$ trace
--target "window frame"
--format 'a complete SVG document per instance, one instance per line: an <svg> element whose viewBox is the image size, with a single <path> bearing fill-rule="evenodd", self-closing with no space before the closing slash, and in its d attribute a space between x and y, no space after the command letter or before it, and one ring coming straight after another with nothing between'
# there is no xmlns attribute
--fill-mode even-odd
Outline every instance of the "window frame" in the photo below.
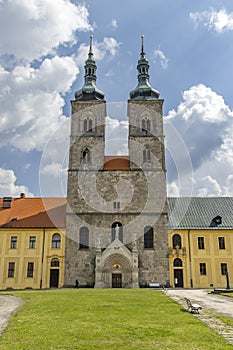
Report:
<svg viewBox="0 0 233 350"><path fill-rule="evenodd" d="M27 278L33 278L34 276L34 262L28 262L27 265Z"/></svg>
<svg viewBox="0 0 233 350"><path fill-rule="evenodd" d="M51 248L54 249L60 249L61 247L61 235L58 233L54 233L52 236L52 243ZM57 236L57 240L56 238Z"/></svg>
<svg viewBox="0 0 233 350"><path fill-rule="evenodd" d="M200 275L202 276L207 275L207 272L206 263L200 263L199 266Z"/></svg>
<svg viewBox="0 0 233 350"><path fill-rule="evenodd" d="M225 244L225 237L221 236L221 238L219 235L218 239L219 249L221 250L225 250L226 249Z"/></svg>
<svg viewBox="0 0 233 350"><path fill-rule="evenodd" d="M177 249L176 247L178 246L178 249L183 249L182 248L182 240L180 235L176 233L172 236L172 243L173 249Z"/></svg>
<svg viewBox="0 0 233 350"><path fill-rule="evenodd" d="M144 227L144 249L154 249L154 230L152 226L147 225L147 226Z"/></svg>
<svg viewBox="0 0 233 350"><path fill-rule="evenodd" d="M29 239L29 249L35 249L36 247L36 236L30 236Z"/></svg>
<svg viewBox="0 0 233 350"><path fill-rule="evenodd" d="M89 228L85 226L81 226L83 227L80 227L79 234L79 250L88 250L89 248Z"/></svg>
<svg viewBox="0 0 233 350"><path fill-rule="evenodd" d="M15 262L9 262L8 265L8 278L14 278L15 272L15 266L16 266Z"/></svg>
<svg viewBox="0 0 233 350"><path fill-rule="evenodd" d="M198 249L200 250L204 250L205 248L205 241L204 236L199 236L198 239Z"/></svg>
<svg viewBox="0 0 233 350"><path fill-rule="evenodd" d="M228 268L227 263L221 263L221 275L224 276L225 276L228 271Z"/></svg>
<svg viewBox="0 0 233 350"><path fill-rule="evenodd" d="M17 249L18 237L16 236L11 236L10 245L10 249Z"/></svg>

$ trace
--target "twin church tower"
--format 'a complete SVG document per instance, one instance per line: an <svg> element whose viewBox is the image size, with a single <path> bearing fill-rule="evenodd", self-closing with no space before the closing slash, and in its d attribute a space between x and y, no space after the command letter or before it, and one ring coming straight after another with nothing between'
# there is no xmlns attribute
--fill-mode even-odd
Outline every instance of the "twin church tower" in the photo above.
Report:
<svg viewBox="0 0 233 350"><path fill-rule="evenodd" d="M103 92L96 85L96 64L93 57L92 36L90 36L90 47L87 59L85 63L85 81L83 87L75 93L75 100L71 101L72 109L70 147L68 177L66 227L65 264L65 286L73 286L77 278L82 287L109 288L136 288L146 286L150 283L168 284L169 278L168 253L166 176L162 110L163 100L159 98L159 92L152 88L149 82L149 65L144 50L143 36L140 56L137 67L138 73L138 85L131 93L128 102L128 117L129 125L128 146L129 156L105 156L105 135L106 103Z"/></svg>

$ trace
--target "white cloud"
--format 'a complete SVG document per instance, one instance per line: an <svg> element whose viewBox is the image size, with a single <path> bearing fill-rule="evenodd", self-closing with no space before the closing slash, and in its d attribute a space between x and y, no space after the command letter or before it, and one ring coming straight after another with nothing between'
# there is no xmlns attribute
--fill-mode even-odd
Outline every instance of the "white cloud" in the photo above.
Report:
<svg viewBox="0 0 233 350"><path fill-rule="evenodd" d="M19 59L29 60L30 61L53 52L60 44L64 44L68 42L75 42L75 38L74 34L76 30L85 31L92 30L88 20L89 13L85 5L74 5L68 0L58 0L54 1L48 0L17 0L11 1L7 0L0 3L0 39L1 43L0 50L0 55L3 54L13 55Z"/></svg>
<svg viewBox="0 0 233 350"><path fill-rule="evenodd" d="M169 142L169 151L172 155L173 161L168 163L169 189L170 193L176 191L175 184L181 194L186 195L182 192L184 187L183 180L178 182L178 180L188 176L193 180L193 195L202 196L216 196L220 195L225 196L232 194L231 186L232 180L231 175L233 172L233 143L232 139L233 129L233 113L225 103L223 98L211 89L202 84L192 87L183 93L183 101L178 105L177 110L171 110L165 120L165 133L166 131L166 122L172 124L179 134L185 146L188 149L192 164L193 174L184 167L180 166L181 155L183 152L182 147L178 147L175 139L172 139L168 132Z"/></svg>
<svg viewBox="0 0 233 350"><path fill-rule="evenodd" d="M93 44L93 51L95 61L99 61L103 60L106 55L109 54L112 56L114 56L117 54L120 44L115 38L111 37L105 37L103 41L104 42L98 42L94 41ZM74 58L79 66L83 66L87 58L89 49L89 45L83 44L81 44L78 49L77 51L76 58Z"/></svg>
<svg viewBox="0 0 233 350"><path fill-rule="evenodd" d="M197 26L201 23L203 23L208 29L212 29L219 33L221 33L227 31L233 30L233 13L227 13L227 12L224 8L216 12L215 8L210 10L211 11L206 11L200 12L190 13L190 17L191 19L195 24Z"/></svg>
<svg viewBox="0 0 233 350"><path fill-rule="evenodd" d="M153 52L153 58L155 63L158 59L163 69L166 69L168 66L168 62L169 60L165 55L160 49L158 49Z"/></svg>
<svg viewBox="0 0 233 350"><path fill-rule="evenodd" d="M27 187L22 185L16 185L16 177L13 171L0 168L0 195L1 197L6 196L19 197L21 193L25 193L27 197L33 197L33 194L29 191Z"/></svg>
<svg viewBox="0 0 233 350"><path fill-rule="evenodd" d="M199 180L199 186L202 187L198 190L197 195L200 197L221 196L222 194L222 190L220 185L217 181L217 180L208 175L204 177Z"/></svg>
<svg viewBox="0 0 233 350"><path fill-rule="evenodd" d="M29 66L18 66L10 72L8 72L2 68L0 71L0 101L1 105L0 120L0 126L2 133L0 145L11 145L23 151L29 151L35 149L42 150L45 144L56 129L65 118L62 111L65 102L62 95L69 90L79 70L71 57L56 57L44 60L40 67L36 69Z"/></svg>
<svg viewBox="0 0 233 350"><path fill-rule="evenodd" d="M117 20L116 19L112 19L112 22L111 23L113 28L116 29L118 26Z"/></svg>

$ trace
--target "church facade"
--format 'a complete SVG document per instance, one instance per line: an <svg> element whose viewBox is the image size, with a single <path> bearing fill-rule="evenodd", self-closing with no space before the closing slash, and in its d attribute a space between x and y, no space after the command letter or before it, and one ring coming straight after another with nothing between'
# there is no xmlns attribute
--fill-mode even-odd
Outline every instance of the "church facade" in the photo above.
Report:
<svg viewBox="0 0 233 350"><path fill-rule="evenodd" d="M149 64L144 51L143 36L141 51L137 66L138 74L138 85L131 93L128 102L128 113L129 129L128 142L129 156L105 156L105 133L106 103L103 92L96 87L96 65L93 57L91 36L89 53L85 66L85 80L84 85L75 95L75 99L72 103L71 133L68 178L66 225L65 264L64 286L73 286L77 278L81 286L88 286L98 288L112 288L116 287L135 288L153 283L164 285L169 284L168 236L167 229L168 216L167 211L166 176L163 127L163 100L159 98L159 92L152 88L149 82Z"/></svg>

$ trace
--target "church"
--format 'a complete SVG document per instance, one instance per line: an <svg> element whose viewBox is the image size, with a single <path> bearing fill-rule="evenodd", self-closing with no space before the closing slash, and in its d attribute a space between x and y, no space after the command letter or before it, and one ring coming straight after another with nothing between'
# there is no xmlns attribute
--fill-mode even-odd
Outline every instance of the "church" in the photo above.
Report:
<svg viewBox="0 0 233 350"><path fill-rule="evenodd" d="M83 87L75 93L75 99L71 101L72 107L67 194L67 198L28 198L22 193L18 198L4 197L0 199L0 290L13 289L36 289L73 287L78 279L80 287L99 288L131 288L169 286L177 288L230 288L233 278L233 197L167 197L166 188L166 174L163 123L163 100L159 98L159 92L150 85L149 72L149 63L145 55L143 35L140 55L137 66L138 82L136 88L129 93L128 110L129 133L128 138L128 156L105 155L105 143L106 103L103 92L96 86L96 65L94 59L91 35L89 52L85 65L85 77Z"/></svg>
<svg viewBox="0 0 233 350"><path fill-rule="evenodd" d="M149 78L149 64L145 54L143 35L140 55L137 66L138 74L138 86L130 92L127 108L129 126L128 145L128 156L105 156L105 135L106 103L103 92L96 86L96 65L93 54L92 41L91 35L88 57L85 63L85 79L83 87L75 93L75 100L71 101L72 107L70 146L68 177L66 225L65 264L64 286L73 286L75 279L79 280L80 285L98 288L136 288L153 283L160 285L169 285L168 235L167 228L168 219L167 208L166 177L163 124L163 100L159 98L159 92L150 85Z"/></svg>

